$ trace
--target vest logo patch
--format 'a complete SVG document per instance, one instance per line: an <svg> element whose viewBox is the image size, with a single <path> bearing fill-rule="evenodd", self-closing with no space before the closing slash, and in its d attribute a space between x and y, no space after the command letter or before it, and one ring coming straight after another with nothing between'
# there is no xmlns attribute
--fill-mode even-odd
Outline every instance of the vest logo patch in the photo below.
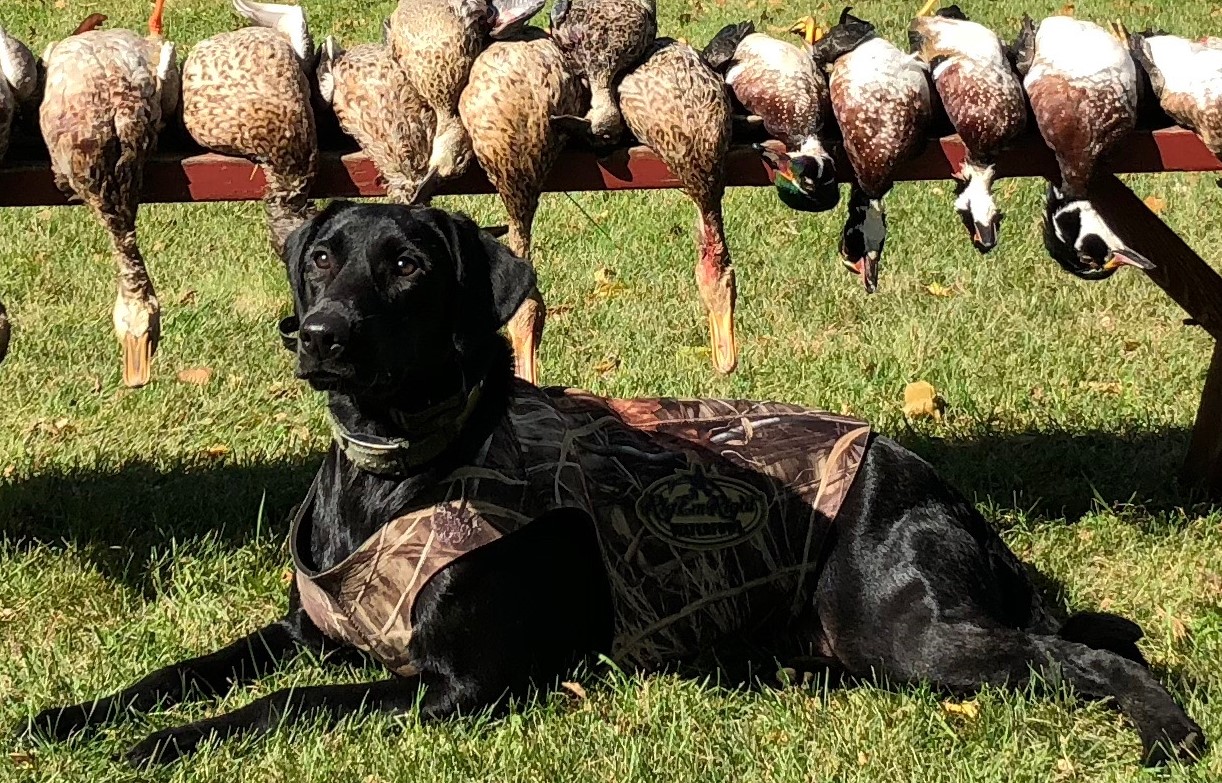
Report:
<svg viewBox="0 0 1222 783"><path fill-rule="evenodd" d="M738 543L754 535L766 520L767 499L763 492L743 481L721 475L711 468L695 464L690 467L658 480L645 489L636 504L637 514L651 532L667 542L684 548L699 549L720 548Z"/></svg>

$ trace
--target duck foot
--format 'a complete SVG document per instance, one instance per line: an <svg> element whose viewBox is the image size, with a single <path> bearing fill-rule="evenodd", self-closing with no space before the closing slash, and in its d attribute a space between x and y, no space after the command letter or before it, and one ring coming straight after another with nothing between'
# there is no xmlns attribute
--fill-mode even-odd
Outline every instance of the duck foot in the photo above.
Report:
<svg viewBox="0 0 1222 783"><path fill-rule="evenodd" d="M147 330L140 335L124 334L121 338L123 353L123 384L130 388L138 388L148 384L151 379L151 365L153 356L156 350L156 345L152 338L151 332Z"/></svg>

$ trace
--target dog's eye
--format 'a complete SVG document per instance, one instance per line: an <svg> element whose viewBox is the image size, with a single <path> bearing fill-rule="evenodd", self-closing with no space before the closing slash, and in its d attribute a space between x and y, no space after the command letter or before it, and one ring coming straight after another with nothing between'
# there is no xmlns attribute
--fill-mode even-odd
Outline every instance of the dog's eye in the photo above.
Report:
<svg viewBox="0 0 1222 783"><path fill-rule="evenodd" d="M325 271L331 269L333 262L328 252L321 250L316 250L312 255L312 261L317 268Z"/></svg>
<svg viewBox="0 0 1222 783"><path fill-rule="evenodd" d="M401 276L408 276L417 270L417 265L409 257L399 257L396 261L396 272Z"/></svg>

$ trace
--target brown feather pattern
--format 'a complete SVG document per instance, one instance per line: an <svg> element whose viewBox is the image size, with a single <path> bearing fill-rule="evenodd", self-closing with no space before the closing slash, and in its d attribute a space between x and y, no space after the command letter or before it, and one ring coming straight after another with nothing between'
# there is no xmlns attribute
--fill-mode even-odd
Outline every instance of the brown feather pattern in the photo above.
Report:
<svg viewBox="0 0 1222 783"><path fill-rule="evenodd" d="M278 255L289 233L313 214L308 196L317 165L317 142L309 83L287 38L268 28L250 27L216 36L196 44L183 65L183 121L198 144L220 153L242 156L255 162L263 169L267 182L265 201L271 240Z"/></svg>

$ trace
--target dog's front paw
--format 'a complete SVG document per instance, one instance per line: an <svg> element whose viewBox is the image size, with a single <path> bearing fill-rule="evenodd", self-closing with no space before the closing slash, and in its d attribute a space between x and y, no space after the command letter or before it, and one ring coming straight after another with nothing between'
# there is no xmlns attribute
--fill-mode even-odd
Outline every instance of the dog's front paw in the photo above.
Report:
<svg viewBox="0 0 1222 783"><path fill-rule="evenodd" d="M1149 766L1159 766L1175 760L1190 764L1200 760L1204 755L1208 745L1203 730L1185 714L1172 721L1158 727L1156 731L1142 734L1144 765Z"/></svg>
<svg viewBox="0 0 1222 783"><path fill-rule="evenodd" d="M122 760L135 767L145 767L170 763L196 751L200 745L212 736L211 732L190 725L154 732L122 755Z"/></svg>
<svg viewBox="0 0 1222 783"><path fill-rule="evenodd" d="M82 704L50 708L41 712L28 721L24 727L20 727L16 733L18 737L30 736L57 741L64 741L77 734L94 731L108 719L107 711L97 703L91 702Z"/></svg>

